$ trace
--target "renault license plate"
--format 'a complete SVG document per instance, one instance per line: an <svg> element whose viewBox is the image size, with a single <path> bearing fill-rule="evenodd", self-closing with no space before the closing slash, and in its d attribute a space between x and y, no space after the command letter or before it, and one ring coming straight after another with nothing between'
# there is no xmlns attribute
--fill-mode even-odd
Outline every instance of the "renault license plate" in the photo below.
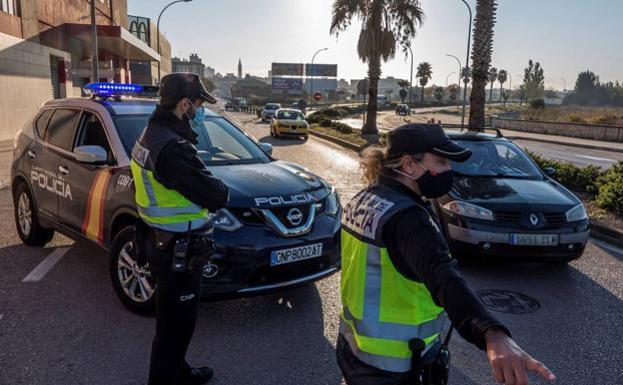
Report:
<svg viewBox="0 0 623 385"><path fill-rule="evenodd" d="M559 242L559 234L511 234L509 242L511 245L524 246L557 246Z"/></svg>
<svg viewBox="0 0 623 385"><path fill-rule="evenodd" d="M274 266L291 263L303 260L319 257L322 255L323 245L322 243L315 244L298 247L287 249L272 251L271 256L271 266Z"/></svg>

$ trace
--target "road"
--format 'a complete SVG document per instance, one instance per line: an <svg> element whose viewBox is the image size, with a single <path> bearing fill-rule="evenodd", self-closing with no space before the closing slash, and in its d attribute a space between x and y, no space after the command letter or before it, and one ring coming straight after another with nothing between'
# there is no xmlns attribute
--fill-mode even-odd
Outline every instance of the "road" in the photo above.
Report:
<svg viewBox="0 0 623 385"><path fill-rule="evenodd" d="M553 144L521 139L513 141L520 146L538 154L556 160L570 162L578 166L583 167L590 165L594 165L606 169L619 161L623 161L623 153L606 150L581 148L576 146L569 145ZM378 123L380 132L386 132L408 123L413 122L423 123L432 117L443 122L447 122L447 116L435 115L429 115L425 112L439 111L439 108L431 108L430 111L416 111L419 113L409 116L397 116L393 111L383 111L378 113ZM363 123L361 118L347 118L340 121L360 130Z"/></svg>
<svg viewBox="0 0 623 385"><path fill-rule="evenodd" d="M19 242L12 219L13 211L9 190L0 190L0 245L0 384L90 384L145 384L151 339L154 331L154 320L128 313L118 301L109 283L107 255L88 244L74 242L58 235L46 249L29 248ZM529 296L537 302L520 301L513 314L506 312L495 313L510 329L519 343L549 366L558 376L557 384L623 384L623 327L623 251L592 241L582 259L565 266L495 262L463 265L462 270L475 290L508 290ZM308 384L312 385L340 384L341 376L335 361L334 351L340 309L339 274L314 284L282 293L245 299L202 304L197 327L189 353L192 364L210 363L217 370L213 384ZM357 154L313 137L307 141L271 139L268 134L268 125L254 123L247 115L233 114L259 141L273 143L276 157L302 164L334 184L345 202L361 187ZM494 384L483 353L456 336L450 345L453 355L451 384ZM45 260L49 271L34 282L22 282ZM497 305L505 305L504 298L497 297Z"/></svg>

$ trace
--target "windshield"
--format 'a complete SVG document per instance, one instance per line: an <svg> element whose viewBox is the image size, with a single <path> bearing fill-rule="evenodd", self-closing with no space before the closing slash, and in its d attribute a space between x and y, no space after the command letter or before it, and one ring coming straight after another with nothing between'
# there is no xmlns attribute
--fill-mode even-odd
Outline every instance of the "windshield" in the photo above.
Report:
<svg viewBox="0 0 623 385"><path fill-rule="evenodd" d="M295 111L280 111L277 115L278 120L279 119L288 120L304 120L304 118L301 112Z"/></svg>
<svg viewBox="0 0 623 385"><path fill-rule="evenodd" d="M196 145L199 155L207 165L266 163L270 161L267 155L250 139L241 131L231 123L222 117L208 117L200 127L194 131L198 134L198 144ZM133 147L146 125L149 115L117 115L113 117L126 153L130 156Z"/></svg>
<svg viewBox="0 0 623 385"><path fill-rule="evenodd" d="M542 175L539 170L523 151L511 142L494 140L490 141L468 141L458 140L457 143L471 150L473 155L466 161L461 163L452 162L452 167L456 173L468 176L491 177L524 178L527 179L542 179Z"/></svg>
<svg viewBox="0 0 623 385"><path fill-rule="evenodd" d="M266 110L276 110L280 108L281 107L277 104L267 104L265 107Z"/></svg>

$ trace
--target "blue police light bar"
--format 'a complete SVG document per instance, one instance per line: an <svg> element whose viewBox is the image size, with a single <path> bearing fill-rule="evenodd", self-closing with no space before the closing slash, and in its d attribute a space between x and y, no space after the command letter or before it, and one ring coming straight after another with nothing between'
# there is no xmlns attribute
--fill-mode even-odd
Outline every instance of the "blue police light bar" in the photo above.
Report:
<svg viewBox="0 0 623 385"><path fill-rule="evenodd" d="M156 86L138 84L118 83L92 82L83 86L83 90L90 95L97 97L118 97L123 95L130 96L156 96L160 87Z"/></svg>

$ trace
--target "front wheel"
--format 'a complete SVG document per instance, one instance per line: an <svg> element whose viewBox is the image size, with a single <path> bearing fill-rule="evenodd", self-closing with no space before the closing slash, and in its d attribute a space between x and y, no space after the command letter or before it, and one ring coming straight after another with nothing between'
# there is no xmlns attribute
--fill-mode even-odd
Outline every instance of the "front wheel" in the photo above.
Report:
<svg viewBox="0 0 623 385"><path fill-rule="evenodd" d="M136 253L137 251L135 235L135 230L133 226L126 226L118 232L113 241L110 256L109 270L114 290L124 305L131 311L135 313L145 315L153 313L155 309L155 294L156 286L155 281L152 276L147 263L141 265L137 262Z"/></svg>
<svg viewBox="0 0 623 385"><path fill-rule="evenodd" d="M15 190L14 197L14 215L18 234L23 243L30 246L42 247L52 240L54 234L54 230L45 228L41 226L36 208L29 189L25 182L21 182Z"/></svg>

